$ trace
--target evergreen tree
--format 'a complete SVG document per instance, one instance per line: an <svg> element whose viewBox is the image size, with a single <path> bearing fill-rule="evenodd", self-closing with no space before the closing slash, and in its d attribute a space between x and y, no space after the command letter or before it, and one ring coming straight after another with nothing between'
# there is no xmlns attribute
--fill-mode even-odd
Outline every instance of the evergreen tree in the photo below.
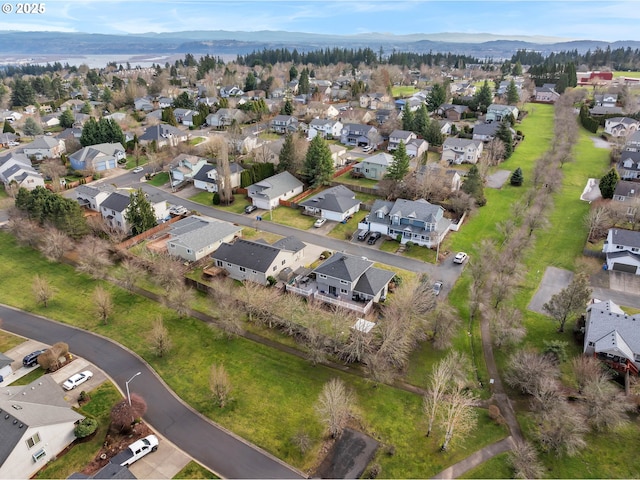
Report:
<svg viewBox="0 0 640 480"><path fill-rule="evenodd" d="M293 80L295 80L298 76L298 71L294 64L290 67L289 74L291 82Z"/></svg>
<svg viewBox="0 0 640 480"><path fill-rule="evenodd" d="M287 99L284 104L280 112L281 114L286 115L292 115L294 111L294 107L290 100L288 99Z"/></svg>
<svg viewBox="0 0 640 480"><path fill-rule="evenodd" d="M305 159L303 176L313 188L326 184L331 180L334 169L333 161L329 147L324 139L319 134L311 140Z"/></svg>
<svg viewBox="0 0 640 480"><path fill-rule="evenodd" d="M251 91L256 90L257 86L257 80L253 72L254 71L249 71L245 79L244 91L247 92Z"/></svg>
<svg viewBox="0 0 640 480"><path fill-rule="evenodd" d="M99 140L100 138L100 133L97 121L93 118L90 118L84 125L82 131L80 139L80 144L83 146L93 145L101 143Z"/></svg>
<svg viewBox="0 0 640 480"><path fill-rule="evenodd" d="M288 133L285 137L284 141L279 157L279 162L277 168L278 172L287 171L293 174L293 170L295 163L295 157L293 135Z"/></svg>
<svg viewBox="0 0 640 480"><path fill-rule="evenodd" d="M479 109L484 113L486 113L488 106L493 103L493 93L489 84L488 80L485 80L481 88L477 90L474 96L474 100Z"/></svg>
<svg viewBox="0 0 640 480"><path fill-rule="evenodd" d="M502 121L496 132L496 138L500 139L504 146L504 160L509 159L513 152L513 138L510 127L508 121Z"/></svg>
<svg viewBox="0 0 640 480"><path fill-rule="evenodd" d="M114 120L102 118L97 122L94 118L90 118L83 127L80 139L80 145L85 146L94 145L104 143L119 143L124 146L125 144L125 137L119 125Z"/></svg>
<svg viewBox="0 0 640 480"><path fill-rule="evenodd" d="M431 145L435 146L439 146L443 144L444 140L444 136L441 130L439 123L435 119L429 120L429 122L423 136L426 141Z"/></svg>
<svg viewBox="0 0 640 480"><path fill-rule="evenodd" d="M23 80L17 77L13 85L11 98L11 102L12 106L26 106L35 103L36 93L30 82Z"/></svg>
<svg viewBox="0 0 640 480"><path fill-rule="evenodd" d="M174 111L172 107L162 108L161 121L168 123L168 124L173 126L177 126L177 121L175 117Z"/></svg>
<svg viewBox="0 0 640 480"><path fill-rule="evenodd" d="M386 173L385 178L397 181L401 181L405 177L409 170L410 164L410 158L406 151L405 143L401 141L393 154L393 160L389 166Z"/></svg>
<svg viewBox="0 0 640 480"><path fill-rule="evenodd" d="M577 76L575 64L573 62L569 62L567 66L567 68L568 86L572 88L577 86Z"/></svg>
<svg viewBox="0 0 640 480"><path fill-rule="evenodd" d="M618 172L615 168L611 168L599 181L599 188L603 198L608 199L612 199L618 182L620 179Z"/></svg>
<svg viewBox="0 0 640 480"><path fill-rule="evenodd" d="M477 205L482 206L486 204L486 199L484 195L482 178L476 165L473 165L466 176L461 187L462 191L468 194L474 198Z"/></svg>
<svg viewBox="0 0 640 480"><path fill-rule="evenodd" d="M15 131L12 126L8 120L5 120L4 123L2 133L15 133Z"/></svg>
<svg viewBox="0 0 640 480"><path fill-rule="evenodd" d="M520 98L519 92L514 80L515 79L511 79L508 86L506 90L506 96L508 105L515 105L519 102Z"/></svg>
<svg viewBox="0 0 640 480"><path fill-rule="evenodd" d="M147 200L146 195L142 189L140 189L130 195L130 203L125 214L125 219L131 228L132 235L137 235L150 229L156 226L157 224L154 211L149 201Z"/></svg>
<svg viewBox="0 0 640 480"><path fill-rule="evenodd" d="M42 135L43 130L39 123L32 117L28 117L25 121L23 128L24 135L31 136Z"/></svg>
<svg viewBox="0 0 640 480"><path fill-rule="evenodd" d="M107 87L105 87L101 95L101 101L105 103L106 104L110 103L113 99L113 95L111 90Z"/></svg>
<svg viewBox="0 0 640 480"><path fill-rule="evenodd" d="M429 112L433 112L438 108L447 100L446 88L443 84L435 83L427 99L427 107Z"/></svg>
<svg viewBox="0 0 640 480"><path fill-rule="evenodd" d="M514 64L514 65L511 71L511 74L514 76L521 76L523 73L522 65L519 60Z"/></svg>
<svg viewBox="0 0 640 480"><path fill-rule="evenodd" d="M70 109L66 109L59 117L60 125L64 128L72 128L75 121L74 115Z"/></svg>
<svg viewBox="0 0 640 480"><path fill-rule="evenodd" d="M568 74L563 73L559 75L556 85L555 90L560 94L564 93L569 84Z"/></svg>
<svg viewBox="0 0 640 480"><path fill-rule="evenodd" d="M422 104L416 112L414 119L413 132L420 136L425 137L428 126L430 122L429 116L426 105Z"/></svg>
<svg viewBox="0 0 640 480"><path fill-rule="evenodd" d="M415 119L414 114L405 102L402 112L402 129L408 131L414 131L414 127Z"/></svg>
<svg viewBox="0 0 640 480"><path fill-rule="evenodd" d="M172 103L173 108L195 109L195 104L193 100L190 96L188 92L183 92L176 97Z"/></svg>
<svg viewBox="0 0 640 480"><path fill-rule="evenodd" d="M513 186L520 186L523 184L524 180L522 171L520 167L513 171L513 172L510 178L510 184Z"/></svg>
<svg viewBox="0 0 640 480"><path fill-rule="evenodd" d="M92 108L91 104L87 101L86 100L82 107L80 112L84 114L89 115L92 113Z"/></svg>

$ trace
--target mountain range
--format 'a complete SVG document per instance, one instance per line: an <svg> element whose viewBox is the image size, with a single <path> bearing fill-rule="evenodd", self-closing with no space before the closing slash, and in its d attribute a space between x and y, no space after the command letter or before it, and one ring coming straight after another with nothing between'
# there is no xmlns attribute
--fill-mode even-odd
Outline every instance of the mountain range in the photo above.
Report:
<svg viewBox="0 0 640 480"><path fill-rule="evenodd" d="M490 58L496 59L509 58L519 49L535 50L545 54L566 50L577 50L582 53L598 48L640 48L640 41L621 41L611 42L591 40L570 40L553 37L535 36L505 36L489 34L442 33L397 35L385 33L369 33L350 35L330 35L295 32L271 31L246 32L217 30L213 31L194 31L122 35L52 32L22 32L0 31L0 55L35 55L172 54L209 54L213 55L246 54L257 50L281 48L296 49L301 52L334 47L359 49L368 47L378 51L381 47L385 52L398 51L421 53L433 52L467 54L481 59Z"/></svg>

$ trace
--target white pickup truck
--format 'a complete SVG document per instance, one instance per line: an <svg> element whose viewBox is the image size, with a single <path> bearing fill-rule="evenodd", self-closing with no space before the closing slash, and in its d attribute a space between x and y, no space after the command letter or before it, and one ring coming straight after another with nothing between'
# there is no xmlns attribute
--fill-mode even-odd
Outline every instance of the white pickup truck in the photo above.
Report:
<svg viewBox="0 0 640 480"><path fill-rule="evenodd" d="M132 464L149 453L157 450L159 444L158 439L155 435L148 435L148 436L134 442L125 450L112 458L110 462L123 466L128 466Z"/></svg>

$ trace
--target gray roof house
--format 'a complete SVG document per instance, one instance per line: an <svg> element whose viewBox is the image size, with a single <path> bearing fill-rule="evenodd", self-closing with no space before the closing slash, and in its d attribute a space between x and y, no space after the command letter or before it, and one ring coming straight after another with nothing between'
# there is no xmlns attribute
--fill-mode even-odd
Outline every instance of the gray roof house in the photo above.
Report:
<svg viewBox="0 0 640 480"><path fill-rule="evenodd" d="M411 141L417 139L417 136L414 132L402 130L395 130L389 134L389 138L387 150L389 151L393 151L398 148L399 143L401 142L405 144L405 146Z"/></svg>
<svg viewBox="0 0 640 480"><path fill-rule="evenodd" d="M194 188L205 190L212 193L218 191L218 172L215 165L207 164L203 164L193 177ZM234 188L239 187L241 183L241 174L244 169L241 165L235 162L231 162L229 165L231 175L230 178L231 187Z"/></svg>
<svg viewBox="0 0 640 480"><path fill-rule="evenodd" d="M519 111L517 107L510 105L492 104L487 108L487 112L485 118L486 121L495 121L499 122L506 118L510 115L512 115L514 119L518 120Z"/></svg>
<svg viewBox="0 0 640 480"><path fill-rule="evenodd" d="M638 194L640 185L639 183L629 181L621 180L616 184L615 192L614 190L613 200L617 202L629 202L640 197Z"/></svg>
<svg viewBox="0 0 640 480"><path fill-rule="evenodd" d="M99 172L113 169L118 166L118 161L126 159L126 152L124 147L119 143L103 143L85 147L81 149L69 156L70 163L72 168L79 171L86 170Z"/></svg>
<svg viewBox="0 0 640 480"><path fill-rule="evenodd" d="M296 117L289 115L284 115L280 114L273 118L270 122L270 127L273 132L281 134L291 133L296 131L298 127L298 120Z"/></svg>
<svg viewBox="0 0 640 480"><path fill-rule="evenodd" d="M393 161L393 156L387 153L382 152L364 159L359 163L354 166L353 171L354 172L370 179L377 180L382 179L385 175L389 166Z"/></svg>
<svg viewBox="0 0 640 480"><path fill-rule="evenodd" d="M0 398L0 409L2 413L0 419L0 478L30 478L50 460L54 458L76 438L73 433L76 423L85 418L73 410L63 397L62 390L50 376L46 375L34 380L30 385L3 387L3 394Z"/></svg>
<svg viewBox="0 0 640 480"><path fill-rule="evenodd" d="M130 203L130 195L121 193L117 191L110 194L100 205L100 212L104 220L112 227L128 233L130 229L130 225L127 222L125 217ZM163 219L168 215L167 202L162 198L160 194L147 194L147 198L153 209L157 220Z"/></svg>
<svg viewBox="0 0 640 480"><path fill-rule="evenodd" d="M305 244L294 237L287 237L270 245L262 241L255 242L238 238L234 243L222 243L212 256L216 266L225 270L231 278L241 281L251 281L259 284L267 285L269 275L277 278L281 271L286 269L295 270L303 264Z"/></svg>
<svg viewBox="0 0 640 480"><path fill-rule="evenodd" d="M444 238L452 225L452 221L444 217L444 210L441 206L432 204L422 198L415 201L402 199L398 199L394 202L381 200L375 201L368 216L359 224L359 228L381 233L395 239L400 238L400 243L404 244L409 242L428 247L436 247Z"/></svg>
<svg viewBox="0 0 640 480"><path fill-rule="evenodd" d="M144 145L155 141L158 148L166 146L175 146L179 143L187 141L189 137L188 133L170 125L164 124L159 124L161 125L151 126L146 128L144 133L139 137L140 143Z"/></svg>
<svg viewBox="0 0 640 480"><path fill-rule="evenodd" d="M624 149L628 151L640 151L640 131L636 131L636 132L631 134L626 140L625 144Z"/></svg>
<svg viewBox="0 0 640 480"><path fill-rule="evenodd" d="M215 251L223 242L230 243L240 234L242 228L231 223L209 219L200 216L194 215L182 219L172 225L169 234L170 238L166 242L168 254L176 256L188 261L197 261Z"/></svg>
<svg viewBox="0 0 640 480"><path fill-rule="evenodd" d="M604 132L616 137L625 137L634 133L640 129L640 121L627 117L613 117L605 120Z"/></svg>
<svg viewBox="0 0 640 480"><path fill-rule="evenodd" d="M611 228L608 232L607 238L603 246L603 251L606 255L606 262L609 270L620 271L640 275L640 232L615 228Z"/></svg>
<svg viewBox="0 0 640 480"><path fill-rule="evenodd" d="M9 377L13 371L11 366L14 361L13 359L1 353L0 354L0 385L4 379Z"/></svg>
<svg viewBox="0 0 640 480"><path fill-rule="evenodd" d="M115 191L115 187L109 184L98 184L96 185L80 185L75 189L76 195L76 199L81 207L85 207L94 211L100 212L100 206L105 199L112 193Z"/></svg>
<svg viewBox="0 0 640 480"><path fill-rule="evenodd" d="M206 117L206 124L215 128L222 128L230 125L234 120L238 123L243 123L246 119L246 115L241 110L233 108L220 108L217 112L210 114Z"/></svg>
<svg viewBox="0 0 640 480"><path fill-rule="evenodd" d="M446 161L450 164L456 164L467 163L476 164L480 159L483 149L483 142L478 140L455 138L447 138L443 144L442 160Z"/></svg>
<svg viewBox="0 0 640 480"><path fill-rule="evenodd" d="M360 124L348 123L343 126L341 133L341 143L346 145L365 146L374 145L374 140L378 135L378 130L373 126Z"/></svg>
<svg viewBox="0 0 640 480"><path fill-rule="evenodd" d="M585 331L583 349L584 354L595 356L619 372L629 372L637 375L640 367L640 322L640 315L628 315L616 304L610 300L606 301L595 301L587 307L585 321Z"/></svg>
<svg viewBox="0 0 640 480"><path fill-rule="evenodd" d="M620 159L617 165L617 169L621 179L626 180L640 179L640 151L633 151L623 150L620 155Z"/></svg>
<svg viewBox="0 0 640 480"><path fill-rule="evenodd" d="M57 158L66 151L65 142L56 138L45 136L37 138L33 141L25 145L23 150L24 154L30 157L34 157L39 160L46 158Z"/></svg>
<svg viewBox="0 0 640 480"><path fill-rule="evenodd" d="M30 159L24 153L18 153L12 152L4 156L0 157L0 179L6 187L12 182L16 182L18 187L23 187L29 190L33 190L38 186L44 186L44 179L33 167Z"/></svg>
<svg viewBox="0 0 640 480"><path fill-rule="evenodd" d="M270 210L278 206L280 200L286 200L294 197L303 191L304 184L288 172L285 171L253 184L248 187L248 195L252 200L253 205L261 209Z"/></svg>
<svg viewBox="0 0 640 480"><path fill-rule="evenodd" d="M304 207L305 213L334 221L342 222L360 210L360 201L355 198L355 193L342 185L337 186L332 187L317 194L300 203L300 206Z"/></svg>

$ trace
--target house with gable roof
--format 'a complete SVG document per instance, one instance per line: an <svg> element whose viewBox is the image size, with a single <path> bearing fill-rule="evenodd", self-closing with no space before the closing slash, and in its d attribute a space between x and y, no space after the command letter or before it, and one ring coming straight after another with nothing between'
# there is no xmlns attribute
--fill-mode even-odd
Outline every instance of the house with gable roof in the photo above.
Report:
<svg viewBox="0 0 640 480"><path fill-rule="evenodd" d="M36 137L38 138L28 144L25 144L23 150L24 154L37 160L41 160L45 158L59 158L61 154L65 153L66 149L64 141L47 136Z"/></svg>
<svg viewBox="0 0 640 480"><path fill-rule="evenodd" d="M446 161L450 164L458 164L467 163L476 164L479 160L482 154L483 148L483 141L459 138L447 138L443 144L442 160Z"/></svg>
<svg viewBox="0 0 640 480"><path fill-rule="evenodd" d="M146 145L152 142L156 142L157 148L161 148L165 146L175 146L179 143L186 142L189 138L189 134L177 128L167 124L161 124L153 126L147 127L144 132L139 138L141 144Z"/></svg>
<svg viewBox="0 0 640 480"><path fill-rule="evenodd" d="M345 145L360 146L367 146L371 145L375 147L378 145L373 144L372 139L378 134L378 130L374 126L362 124L347 123L349 124L345 124L341 132L341 143Z"/></svg>
<svg viewBox="0 0 640 480"><path fill-rule="evenodd" d="M405 144L405 148L409 142L418 138L414 132L402 130L395 130L389 134L389 137L387 150L390 152L396 150L401 142Z"/></svg>
<svg viewBox="0 0 640 480"><path fill-rule="evenodd" d="M118 165L118 161L126 159L126 152L123 146L119 143L104 143L85 147L81 149L69 156L69 160L72 168L79 171L86 170L99 172L116 168Z"/></svg>
<svg viewBox="0 0 640 480"><path fill-rule="evenodd" d="M206 159L193 155L182 153L175 157L169 166L169 169L171 180L176 183L192 179L203 166L208 163Z"/></svg>
<svg viewBox="0 0 640 480"><path fill-rule="evenodd" d="M309 124L307 135L307 140L312 140L317 135L319 135L326 139L340 138L343 125L340 121L327 119L319 119L317 118L312 120Z"/></svg>
<svg viewBox="0 0 640 480"><path fill-rule="evenodd" d="M304 207L304 212L309 215L318 216L332 221L341 222L360 210L360 201L355 198L355 193L343 185L337 185L321 192L301 202L300 206Z"/></svg>
<svg viewBox="0 0 640 480"><path fill-rule="evenodd" d="M432 204L423 199L415 200L398 199L394 202L381 200L375 201L368 216L359 223L359 228L381 233L395 239L400 238L401 245L409 242L428 247L436 247L444 238L452 225L452 221L444 217L444 210L441 206Z"/></svg>
<svg viewBox="0 0 640 480"><path fill-rule="evenodd" d="M512 105L492 104L487 108L487 112L485 117L485 121L489 122L491 121L500 122L508 117L512 115L514 119L518 120L519 111L517 107Z"/></svg>
<svg viewBox="0 0 640 480"><path fill-rule="evenodd" d="M381 152L364 159L359 163L354 166L353 171L355 173L361 175L366 178L377 180L381 180L386 174L388 168L393 161L393 156L387 153Z"/></svg>
<svg viewBox="0 0 640 480"><path fill-rule="evenodd" d="M603 301L596 300L587 307L585 318L583 354L594 356L620 373L637 375L640 367L640 314L629 315L611 300Z"/></svg>
<svg viewBox="0 0 640 480"><path fill-rule="evenodd" d="M467 105L460 105L452 104L445 103L445 104L440 105L436 111L438 115L451 121L461 121L465 114L472 112Z"/></svg>
<svg viewBox="0 0 640 480"><path fill-rule="evenodd" d="M172 224L169 233L169 238L166 243L168 253L188 261L196 261L216 251L222 243L230 243L241 234L242 228L231 223L210 219L195 215L193 215L182 219Z"/></svg>
<svg viewBox="0 0 640 480"><path fill-rule="evenodd" d="M194 187L203 190L213 193L218 191L218 172L216 166L206 163L200 168L193 177ZM241 183L241 174L244 169L241 165L235 162L231 162L229 166L231 174L230 179L231 187L234 188L239 187Z"/></svg>
<svg viewBox="0 0 640 480"><path fill-rule="evenodd" d="M263 241L250 241L239 238L233 243L222 243L212 256L216 266L225 270L231 278L241 281L249 281L263 285L268 284L268 277L272 276L276 278L284 270L293 271L303 265L305 244L294 237L287 237L277 241L271 245Z"/></svg>
<svg viewBox="0 0 640 480"><path fill-rule="evenodd" d="M285 171L255 183L248 187L248 195L251 199L253 205L261 209L270 210L278 206L280 200L286 200L294 197L302 192L304 188L304 184L287 171Z"/></svg>
<svg viewBox="0 0 640 480"><path fill-rule="evenodd" d="M616 202L631 202L636 199L640 198L639 194L639 190L640 184L632 181L621 180L617 182L616 186L612 200ZM631 206L635 208L635 204ZM627 213L632 214L632 211Z"/></svg>
<svg viewBox="0 0 640 480"><path fill-rule="evenodd" d="M103 200L100 206L100 213L107 224L112 228L120 230L126 233L130 231L131 227L126 220L126 216L130 203L130 195L116 191L109 194L107 198ZM147 198L154 212L157 221L161 220L167 217L168 213L167 201L162 198L160 194L147 194Z"/></svg>
<svg viewBox="0 0 640 480"><path fill-rule="evenodd" d="M603 251L606 255L606 261L608 270L620 271L637 275L640 275L640 232L616 228L610 228L607 237L603 246Z"/></svg>
<svg viewBox="0 0 640 480"><path fill-rule="evenodd" d="M561 95L555 90L555 84L544 84L543 86L535 88L534 97L536 102L551 103L555 103Z"/></svg>
<svg viewBox="0 0 640 480"><path fill-rule="evenodd" d="M13 386L3 387L3 394L0 399L0 478L30 478L45 465L75 440L74 428L84 417L72 409L70 405L65 401L61 390L51 376L45 375L24 386Z"/></svg>
<svg viewBox="0 0 640 480"><path fill-rule="evenodd" d="M217 112L209 114L206 118L207 125L216 128L223 128L232 124L234 120L239 124L244 123L246 116L241 110L234 108L220 108Z"/></svg>
<svg viewBox="0 0 640 480"><path fill-rule="evenodd" d="M633 151L637 152L640 151L640 131L636 131L636 132L631 134L626 140L625 147L624 145L624 150L629 151Z"/></svg>
<svg viewBox="0 0 640 480"><path fill-rule="evenodd" d="M640 128L640 121L627 117L613 117L605 120L604 132L616 137L625 137L637 132Z"/></svg>
<svg viewBox="0 0 640 480"><path fill-rule="evenodd" d="M295 132L298 128L298 120L295 116L279 114L270 121L270 129L274 132L279 134L283 134Z"/></svg>
<svg viewBox="0 0 640 480"><path fill-rule="evenodd" d="M634 180L640 178L640 151L633 151L623 150L620 155L620 159L617 165L617 169L621 179L626 180Z"/></svg>
<svg viewBox="0 0 640 480"><path fill-rule="evenodd" d="M95 184L93 185L79 185L75 190L77 201L81 207L85 207L96 212L100 212L100 207L103 201L112 193L117 189L109 184Z"/></svg>
<svg viewBox="0 0 640 480"><path fill-rule="evenodd" d="M0 179L4 184L6 189L12 182L16 182L17 186L32 190L39 186L44 186L44 180L41 174L34 169L30 160L24 153L18 153L12 152L0 158Z"/></svg>

